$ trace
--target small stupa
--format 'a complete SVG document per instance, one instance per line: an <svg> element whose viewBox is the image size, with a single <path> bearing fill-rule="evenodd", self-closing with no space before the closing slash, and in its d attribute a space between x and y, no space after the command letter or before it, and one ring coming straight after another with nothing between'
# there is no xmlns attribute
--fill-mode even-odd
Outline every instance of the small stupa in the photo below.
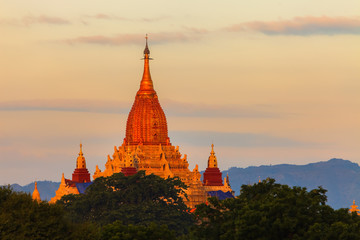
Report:
<svg viewBox="0 0 360 240"><path fill-rule="evenodd" d="M35 201L41 202L39 201L41 201L40 194L37 187L37 183L35 180L35 185L34 190L32 194L32 199Z"/></svg>

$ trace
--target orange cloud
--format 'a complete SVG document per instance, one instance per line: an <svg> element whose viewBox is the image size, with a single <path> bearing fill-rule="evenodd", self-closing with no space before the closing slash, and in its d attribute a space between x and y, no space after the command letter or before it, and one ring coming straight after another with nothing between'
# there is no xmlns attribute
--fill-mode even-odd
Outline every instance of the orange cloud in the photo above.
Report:
<svg viewBox="0 0 360 240"><path fill-rule="evenodd" d="M225 30L237 32L242 31L255 31L263 33L269 35L324 35L347 34L360 34L360 18L334 17L329 17L325 16L319 17L308 16L306 17L296 17L290 20L268 21L269 22L262 21L258 21L246 22L238 24L225 28Z"/></svg>

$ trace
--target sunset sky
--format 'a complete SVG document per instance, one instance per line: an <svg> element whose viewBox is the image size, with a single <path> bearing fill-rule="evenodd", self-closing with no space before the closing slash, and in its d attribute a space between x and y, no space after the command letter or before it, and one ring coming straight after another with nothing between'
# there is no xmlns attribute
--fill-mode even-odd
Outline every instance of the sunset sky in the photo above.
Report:
<svg viewBox="0 0 360 240"><path fill-rule="evenodd" d="M187 154L191 170L196 164L204 171L213 142L221 171L233 166L242 167L285 163L292 164L303 164L341 157L360 164L360 1L356 0L236 0L222 1L204 0L180 1L156 0L152 1L34 0L0 0L0 184L15 183L26 184L36 180L60 181L62 171L68 179L74 170L81 140L89 171L93 174L96 164L103 170L108 154L113 155L113 147L121 145L125 134L126 120L142 77L144 37L148 33L152 60L150 67L155 89L166 115L171 143L180 146L180 153Z"/></svg>

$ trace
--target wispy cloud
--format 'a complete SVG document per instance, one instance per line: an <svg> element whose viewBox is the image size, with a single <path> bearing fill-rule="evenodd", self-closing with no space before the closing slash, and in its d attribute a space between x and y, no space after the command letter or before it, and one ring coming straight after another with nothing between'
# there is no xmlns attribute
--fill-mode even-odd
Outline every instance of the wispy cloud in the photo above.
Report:
<svg viewBox="0 0 360 240"><path fill-rule="evenodd" d="M124 21L143 22L152 22L165 20L170 18L170 16L161 16L150 18L130 18L122 17L114 15L101 13L97 13L99 14L89 15L85 15L84 18L102 20L113 20Z"/></svg>
<svg viewBox="0 0 360 240"><path fill-rule="evenodd" d="M170 131L171 138L180 144L185 143L192 146L206 146L210 145L209 141L215 141L216 146L235 147L249 148L256 147L299 147L304 146L309 147L313 146L317 146L320 144L309 143L295 140L290 138L280 137L264 134L247 133L225 132L199 131Z"/></svg>
<svg viewBox="0 0 360 240"><path fill-rule="evenodd" d="M29 26L37 24L57 25L67 25L72 23L69 20L62 18L54 16L43 15L37 16L30 15L17 19L10 19L4 18L0 19L0 24L18 26Z"/></svg>
<svg viewBox="0 0 360 240"><path fill-rule="evenodd" d="M259 21L245 22L238 24L233 25L226 28L224 30L237 32L246 31L256 31L268 35L325 35L348 34L360 34L360 18L336 17L332 17L322 16L320 17L308 16L306 17L296 17L290 20L268 21Z"/></svg>
<svg viewBox="0 0 360 240"><path fill-rule="evenodd" d="M160 17L147 18L143 18L139 19L140 21L149 22L154 22L159 21L166 20L170 18L170 16L158 16Z"/></svg>
<svg viewBox="0 0 360 240"><path fill-rule="evenodd" d="M198 41L205 35L211 33L218 33L222 31L235 32L260 32L267 35L298 35L302 36L315 35L328 35L351 34L360 34L360 18L338 17L332 17L322 16L320 17L309 16L305 17L296 17L289 20L267 21L258 21L244 22L227 27L215 30L209 30L204 28L184 27L182 31L165 32L151 33L151 38L152 44L162 44L172 42L181 42ZM98 34L100 35L81 36L60 40L60 41L71 45L78 44L92 44L113 46L135 44L143 44L143 34L122 34L112 35L112 36ZM120 20L135 21L132 19L123 18L104 14L96 14L88 17L99 19L104 19L111 20L116 19ZM165 17L161 17L154 19L141 19L144 21L152 21L167 18Z"/></svg>
<svg viewBox="0 0 360 240"><path fill-rule="evenodd" d="M101 20L125 20L129 21L131 19L122 17L106 14L102 13L97 13L99 14L89 15L84 16L84 18L96 19Z"/></svg>
<svg viewBox="0 0 360 240"><path fill-rule="evenodd" d="M273 112L274 107L266 105L253 105L249 106L233 105L219 105L197 104L193 104L173 101L165 99L161 101L167 116L186 117L197 117L216 118L220 116L228 118L266 118L283 117L285 114ZM60 99L50 100L45 99L41 100L28 100L20 101L0 102L0 111L56 111L79 112L90 112L116 114L122 113L127 114L130 110L131 106L131 102L110 101L66 99Z"/></svg>
<svg viewBox="0 0 360 240"><path fill-rule="evenodd" d="M43 15L39 16L27 16L22 19L22 21L25 25L40 24L44 24L59 25L70 24L70 21L67 20L63 18L51 16Z"/></svg>
<svg viewBox="0 0 360 240"><path fill-rule="evenodd" d="M88 44L109 45L114 46L118 45L137 44L143 44L144 34L119 34L114 36L95 35L89 36L81 36L74 38L66 39L61 41L70 44L79 44L84 43ZM201 35L193 31L189 31L185 32L169 32L151 33L151 44L161 44L171 42L181 42L194 41L200 39Z"/></svg>
<svg viewBox="0 0 360 240"><path fill-rule="evenodd" d="M197 103L198 104L190 103L178 102L170 100L165 99L162 103L165 109L167 114L174 116L181 117L205 117L209 118L222 116L228 118L266 118L281 117L285 115L272 111L274 108L273 106L265 105L228 105L213 105Z"/></svg>
<svg viewBox="0 0 360 240"><path fill-rule="evenodd" d="M86 112L109 113L123 113L128 112L130 107L131 107L130 103L111 101L88 100L68 99L40 99L38 100L30 100L16 101L0 102L0 111L55 111L78 112Z"/></svg>

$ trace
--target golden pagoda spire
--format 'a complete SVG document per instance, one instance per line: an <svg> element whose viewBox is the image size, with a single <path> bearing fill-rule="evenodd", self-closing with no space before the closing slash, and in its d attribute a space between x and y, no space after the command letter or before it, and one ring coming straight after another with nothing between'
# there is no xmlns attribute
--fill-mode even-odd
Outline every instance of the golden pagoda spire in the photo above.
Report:
<svg viewBox="0 0 360 240"><path fill-rule="evenodd" d="M82 150L82 143L80 141L80 149L79 156L80 154L83 155Z"/></svg>
<svg viewBox="0 0 360 240"><path fill-rule="evenodd" d="M84 168L86 168L86 163L85 159L83 155L82 148L82 143L80 143L80 148L79 155L77 159L76 166L77 169Z"/></svg>
<svg viewBox="0 0 360 240"><path fill-rule="evenodd" d="M211 145L212 149L210 155L208 159L208 168L218 168L217 159L215 155L214 148L214 144Z"/></svg>
<svg viewBox="0 0 360 240"><path fill-rule="evenodd" d="M138 92L138 94L150 94L155 93L155 91L153 87L153 83L151 77L149 67L149 60L151 60L150 56L149 58L150 52L150 51L148 47L148 38L147 33L145 38L146 40L146 45L144 51L144 69L143 76L141 81L140 88Z"/></svg>
<svg viewBox="0 0 360 240"><path fill-rule="evenodd" d="M41 201L40 194L37 187L37 183L35 180L35 186L34 190L32 194L32 199L37 201L39 202Z"/></svg>

